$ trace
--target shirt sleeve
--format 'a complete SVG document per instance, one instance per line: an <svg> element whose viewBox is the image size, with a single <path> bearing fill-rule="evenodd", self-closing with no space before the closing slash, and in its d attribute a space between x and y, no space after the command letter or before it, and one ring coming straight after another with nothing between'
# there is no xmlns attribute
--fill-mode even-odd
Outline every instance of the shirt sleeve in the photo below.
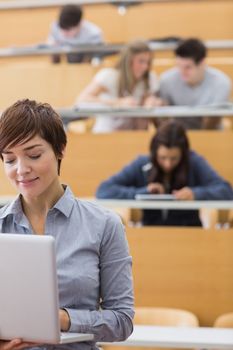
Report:
<svg viewBox="0 0 233 350"><path fill-rule="evenodd" d="M90 42L94 44L103 43L104 43L104 39L103 34L101 30L99 30L95 33L94 33L90 39Z"/></svg>
<svg viewBox="0 0 233 350"><path fill-rule="evenodd" d="M123 168L121 171L102 183L97 190L96 196L97 198L126 199L135 199L135 194L144 194L148 193L146 181L141 180L143 175L142 174L142 168L140 158L138 158Z"/></svg>
<svg viewBox="0 0 233 350"><path fill-rule="evenodd" d="M70 332L93 333L95 341L120 341L124 340L132 333L133 327L134 303L132 275L132 259L130 255L124 229L119 217L109 211L107 215L107 219L100 247L100 282L101 280L100 293L101 299L100 310L88 311L90 310L76 310L69 308L66 309L70 317L71 323Z"/></svg>
<svg viewBox="0 0 233 350"><path fill-rule="evenodd" d="M58 43L56 39L56 33L58 29L57 26L57 25L55 22L51 24L49 33L47 39L47 44L50 45L54 45Z"/></svg>
<svg viewBox="0 0 233 350"><path fill-rule="evenodd" d="M103 87L109 92L111 93L113 86L115 87L117 83L117 72L115 69L109 68L104 68L106 69L102 69L95 75L94 80L97 84Z"/></svg>
<svg viewBox="0 0 233 350"><path fill-rule="evenodd" d="M167 76L168 72L164 72L164 73L160 75L159 82L159 88L158 95L170 105L174 104L172 102L171 90L170 89L174 88L172 83L170 82L169 81L169 77Z"/></svg>
<svg viewBox="0 0 233 350"><path fill-rule="evenodd" d="M196 200L233 200L233 190L230 184L218 175L215 171L207 162L202 156L196 155L192 170L194 174L196 185L191 188L194 194Z"/></svg>
<svg viewBox="0 0 233 350"><path fill-rule="evenodd" d="M149 89L151 94L156 94L158 92L159 88L159 84L158 79L155 73L154 72L150 72L149 79Z"/></svg>
<svg viewBox="0 0 233 350"><path fill-rule="evenodd" d="M223 103L229 101L231 96L232 86L231 81L228 77L224 77L226 78L220 83L216 82L216 90L215 88L216 93L213 98L215 104L216 103Z"/></svg>
<svg viewBox="0 0 233 350"><path fill-rule="evenodd" d="M99 27L93 23L87 20L82 20L81 27L81 31L78 36L82 38L82 42L88 43L91 44L103 43L104 41L103 37L103 33L100 27Z"/></svg>

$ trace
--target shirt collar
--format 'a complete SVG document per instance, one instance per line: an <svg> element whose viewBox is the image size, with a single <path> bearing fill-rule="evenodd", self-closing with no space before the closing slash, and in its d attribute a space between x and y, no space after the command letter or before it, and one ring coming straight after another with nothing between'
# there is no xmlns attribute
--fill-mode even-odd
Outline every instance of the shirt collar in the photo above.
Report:
<svg viewBox="0 0 233 350"><path fill-rule="evenodd" d="M55 208L65 215L67 217L69 217L73 207L75 200L75 198L69 186L64 186L65 191L61 198L59 199L52 209Z"/></svg>
<svg viewBox="0 0 233 350"><path fill-rule="evenodd" d="M13 199L13 201L2 208L0 214L0 219L2 219L6 217L11 214L14 215L21 214L22 212L22 207L20 197L20 195L18 195L14 201Z"/></svg>
<svg viewBox="0 0 233 350"><path fill-rule="evenodd" d="M67 217L69 217L73 207L75 200L75 198L71 190L68 186L64 186L65 191L61 198L60 198L51 210L55 208L65 215ZM0 219L2 219L12 214L17 216L17 218L22 217L23 213L21 201L21 195L18 195L16 199L9 204L4 207L0 210Z"/></svg>

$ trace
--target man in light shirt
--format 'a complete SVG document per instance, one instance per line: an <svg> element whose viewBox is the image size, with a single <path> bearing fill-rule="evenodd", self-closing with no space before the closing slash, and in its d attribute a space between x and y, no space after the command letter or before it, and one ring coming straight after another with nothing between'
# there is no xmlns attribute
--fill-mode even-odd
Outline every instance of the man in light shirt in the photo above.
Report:
<svg viewBox="0 0 233 350"><path fill-rule="evenodd" d="M231 90L231 81L229 77L219 70L208 66L206 63L206 59L207 51L205 46L199 39L186 39L175 49L176 61L176 67L169 70L163 73L160 78L160 97L166 101L170 105L176 105L197 106L204 105L221 104L229 101ZM214 118L190 117L188 118L179 118L183 125L188 129L215 128L219 128L220 126L221 118Z"/></svg>
<svg viewBox="0 0 233 350"><path fill-rule="evenodd" d="M62 46L66 45L72 47L79 45L88 44L96 44L103 43L103 36L102 31L99 27L92 23L88 21L83 19L83 12L80 6L73 4L68 4L63 7L60 12L59 16L58 21L52 23L50 32L47 41L48 44L52 46ZM90 60L90 56L85 54L71 53L67 55L68 62L72 63L75 62L81 62ZM56 55L54 58L54 62L60 62L60 57Z"/></svg>

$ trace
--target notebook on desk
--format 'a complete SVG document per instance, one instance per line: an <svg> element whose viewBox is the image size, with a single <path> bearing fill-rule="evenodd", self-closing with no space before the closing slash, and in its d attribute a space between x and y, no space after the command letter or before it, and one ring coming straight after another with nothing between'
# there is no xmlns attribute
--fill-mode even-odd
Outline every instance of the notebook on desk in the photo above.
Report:
<svg viewBox="0 0 233 350"><path fill-rule="evenodd" d="M136 194L135 199L138 200L155 200L153 201L160 200L176 200L176 197L174 195L170 194Z"/></svg>
<svg viewBox="0 0 233 350"><path fill-rule="evenodd" d="M59 314L58 291L55 252L55 241L53 237L49 236L45 236L14 234L0 234L0 279L1 283L0 292L0 339L8 340L18 338L29 342L59 344L93 340L93 335L89 334L73 333L60 333Z"/></svg>

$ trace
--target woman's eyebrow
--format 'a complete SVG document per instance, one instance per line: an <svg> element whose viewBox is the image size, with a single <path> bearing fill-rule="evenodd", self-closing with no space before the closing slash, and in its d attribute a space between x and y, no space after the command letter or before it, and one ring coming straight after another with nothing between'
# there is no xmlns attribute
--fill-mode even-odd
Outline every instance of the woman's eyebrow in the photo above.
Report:
<svg viewBox="0 0 233 350"><path fill-rule="evenodd" d="M42 144L37 144L30 146L23 149L24 150L30 150L36 147L43 146Z"/></svg>
<svg viewBox="0 0 233 350"><path fill-rule="evenodd" d="M42 144L37 144L27 147L26 147L22 150L27 151L33 149L33 148L43 146ZM7 150L3 150L2 153L5 154L12 154L13 152Z"/></svg>

